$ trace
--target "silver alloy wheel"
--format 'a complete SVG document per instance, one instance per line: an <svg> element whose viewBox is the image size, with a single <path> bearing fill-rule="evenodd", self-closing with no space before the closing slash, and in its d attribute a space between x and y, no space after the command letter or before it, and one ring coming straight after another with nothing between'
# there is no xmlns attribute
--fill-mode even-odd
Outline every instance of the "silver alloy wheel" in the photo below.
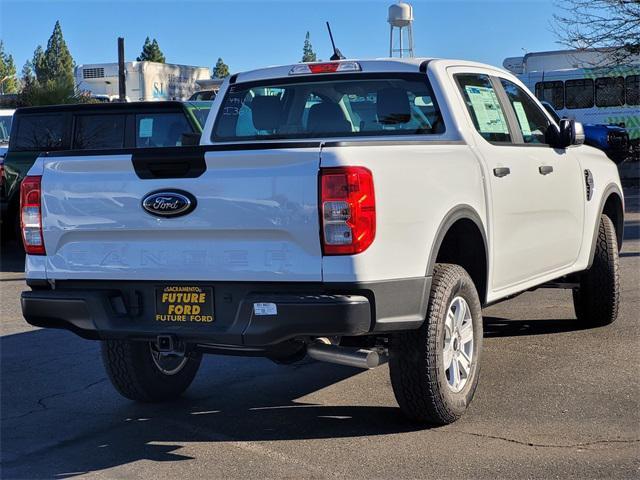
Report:
<svg viewBox="0 0 640 480"><path fill-rule="evenodd" d="M474 343L473 320L469 306L464 298L457 296L450 302L445 321L445 330L443 348L443 365L449 388L454 392L459 392L464 388L470 376L472 367Z"/></svg>
<svg viewBox="0 0 640 480"><path fill-rule="evenodd" d="M150 350L153 361L157 368L165 375L174 375L180 372L186 364L188 359L186 355L170 354L164 354L156 350L153 344L150 343Z"/></svg>

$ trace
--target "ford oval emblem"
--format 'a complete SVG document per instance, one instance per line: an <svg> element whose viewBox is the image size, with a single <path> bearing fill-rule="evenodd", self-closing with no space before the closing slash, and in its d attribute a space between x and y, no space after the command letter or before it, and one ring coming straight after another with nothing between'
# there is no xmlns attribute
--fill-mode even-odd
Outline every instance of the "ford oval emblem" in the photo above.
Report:
<svg viewBox="0 0 640 480"><path fill-rule="evenodd" d="M185 215L193 211L196 206L196 201L195 197L187 192L176 190L163 190L149 193L142 199L142 206L145 211L152 215L160 217L175 217Z"/></svg>

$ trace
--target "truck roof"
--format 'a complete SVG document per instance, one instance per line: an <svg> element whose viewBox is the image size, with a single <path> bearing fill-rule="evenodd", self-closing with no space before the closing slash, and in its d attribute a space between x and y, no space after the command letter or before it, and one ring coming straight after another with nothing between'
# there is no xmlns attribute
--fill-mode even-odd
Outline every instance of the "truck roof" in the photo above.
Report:
<svg viewBox="0 0 640 480"><path fill-rule="evenodd" d="M177 101L150 101L148 102L133 102L111 103L95 103L75 104L53 105L47 106L25 107L18 108L15 112L15 115L42 113L65 112L84 112L88 111L97 112L125 111L138 110L156 110L173 111L183 109L183 102Z"/></svg>
<svg viewBox="0 0 640 480"><path fill-rule="evenodd" d="M498 67L471 61L451 59L443 59L424 57L417 57L413 58L388 58L366 59L344 59L335 62L355 62L359 64L361 68L361 72L367 73L402 72L413 72L426 71L427 66L431 64L445 68L449 66L462 66L488 68L510 74L505 70ZM301 63L284 65L271 66L239 73L232 76L230 80L231 83L249 82L279 78L286 78L290 76L290 70ZM328 63L335 63L332 61L325 62L313 62L308 65Z"/></svg>

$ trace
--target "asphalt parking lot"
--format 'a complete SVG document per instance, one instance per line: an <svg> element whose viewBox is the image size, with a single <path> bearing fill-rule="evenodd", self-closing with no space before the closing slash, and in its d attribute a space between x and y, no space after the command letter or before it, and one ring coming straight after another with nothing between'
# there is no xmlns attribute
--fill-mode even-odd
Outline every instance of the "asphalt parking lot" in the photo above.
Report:
<svg viewBox="0 0 640 480"><path fill-rule="evenodd" d="M386 366L367 372L305 360L293 366L279 366L262 359L208 356L187 395L177 403L150 406L131 403L116 394L105 376L97 343L85 341L67 332L32 328L21 319L18 293L25 288L20 257L9 248L2 251L0 331L2 478L62 478L90 474L94 478L296 478L305 477L390 478L441 477L465 478L636 478L640 477L640 199L637 191L627 191L626 241L621 255L622 303L618 321L608 328L584 329L575 320L569 291L538 290L485 310L485 346L481 378L475 400L465 417L453 425L435 429L422 429L403 421L393 397Z"/></svg>

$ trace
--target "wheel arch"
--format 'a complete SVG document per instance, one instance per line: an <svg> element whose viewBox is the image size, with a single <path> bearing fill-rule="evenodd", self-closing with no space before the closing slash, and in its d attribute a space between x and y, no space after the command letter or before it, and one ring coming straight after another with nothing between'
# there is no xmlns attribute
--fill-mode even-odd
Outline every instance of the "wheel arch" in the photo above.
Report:
<svg viewBox="0 0 640 480"><path fill-rule="evenodd" d="M482 304L486 303L488 288L488 274L489 254L487 238L482 219L475 209L468 205L460 205L453 208L445 215L436 232L429 257L426 273L427 277L432 275L436 263L454 263L463 267L470 275L475 285Z"/></svg>
<svg viewBox="0 0 640 480"><path fill-rule="evenodd" d="M609 184L604 190L600 203L593 231L588 266L589 269L593 262L597 241L600 218L602 214L606 214L612 221L615 227L618 246L618 250L621 251L624 234L624 199L619 187L615 184Z"/></svg>

